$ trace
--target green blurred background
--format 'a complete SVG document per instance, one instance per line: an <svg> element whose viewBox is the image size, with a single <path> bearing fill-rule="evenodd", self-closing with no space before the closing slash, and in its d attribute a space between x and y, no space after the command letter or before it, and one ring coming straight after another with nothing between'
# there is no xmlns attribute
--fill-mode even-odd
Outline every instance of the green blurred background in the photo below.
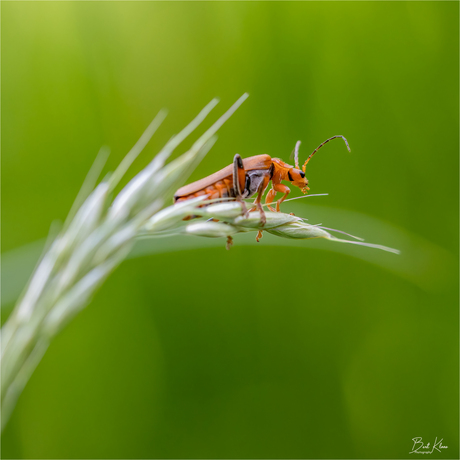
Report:
<svg viewBox="0 0 460 460"><path fill-rule="evenodd" d="M169 116L132 169L139 171L169 138L187 124L213 96L222 100L206 127L246 90L252 96L220 131L219 140L191 178L199 179L230 163L235 152L245 156L267 153L287 161L297 139L302 139L302 159L327 137L343 133L351 143L351 155L340 141L328 144L308 166L311 193L330 193L327 197L313 197L284 207L315 222L361 235L368 241L401 248L402 256L315 240L280 246L281 240L267 236L257 245L236 242L230 251L203 239L170 244L168 250L151 241L115 272L86 309L55 340L24 391L2 438L2 458L409 458L414 436L432 443L437 436L449 449L429 458L458 458L458 139L459 2L93 2L2 2L2 241L4 294L15 282L21 284L53 220L64 219L100 146L109 145L112 151L105 171L113 170L161 107L169 108ZM3 323L13 306L12 297L3 300ZM202 128L177 153L184 152Z"/></svg>

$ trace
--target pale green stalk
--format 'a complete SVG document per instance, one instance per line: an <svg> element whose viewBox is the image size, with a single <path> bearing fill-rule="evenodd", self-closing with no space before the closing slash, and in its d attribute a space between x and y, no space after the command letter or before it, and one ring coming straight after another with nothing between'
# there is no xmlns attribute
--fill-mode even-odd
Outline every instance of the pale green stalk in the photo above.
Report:
<svg viewBox="0 0 460 460"><path fill-rule="evenodd" d="M262 226L260 214L257 210L244 216L241 204L236 201L216 204L210 204L206 207L199 207L205 202L202 197L192 200L182 202L172 207L163 210L147 222L140 231L140 236L149 237L163 236L180 233L211 238L228 238L240 233L244 233L252 231L265 231L279 237L291 239L308 239L321 238L336 242L355 244L399 254L398 250L384 246L364 242L361 238L353 236L339 230L335 230L317 225L306 224L302 218L279 212L265 212L266 223ZM348 235L358 241L347 240L334 237L327 230ZM191 222L182 220L185 216L199 215L202 219L195 219ZM218 218L218 222L208 220Z"/></svg>
<svg viewBox="0 0 460 460"><path fill-rule="evenodd" d="M50 245L37 266L25 291L1 331L1 351L0 362L2 374L1 398L2 408L2 430L7 422L19 396L54 336L90 301L95 292L110 274L128 255L141 229L171 198L172 192L181 186L198 163L214 144L217 131L248 96L245 94L195 142L188 152L166 165L165 161L189 134L193 132L219 101L212 100L185 129L171 139L147 167L134 177L115 198L111 198L113 190L164 119L165 113L161 112L153 121L113 174L94 187L103 165L106 152L102 152L88 176L61 231Z"/></svg>

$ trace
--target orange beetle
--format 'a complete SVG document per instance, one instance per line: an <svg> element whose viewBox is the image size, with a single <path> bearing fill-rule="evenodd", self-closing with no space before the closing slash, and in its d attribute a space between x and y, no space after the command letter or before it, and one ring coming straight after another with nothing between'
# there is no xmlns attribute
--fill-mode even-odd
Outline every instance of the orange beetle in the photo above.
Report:
<svg viewBox="0 0 460 460"><path fill-rule="evenodd" d="M180 188L174 195L174 201L178 202L201 196L206 196L210 199L232 197L239 201L257 194L254 205L249 211L258 209L260 213L262 226L266 223L266 219L261 202L264 193L271 180L272 186L266 197L265 203L271 211L275 210L271 205L278 191L284 194L276 203L276 212L280 212L280 205L286 198L290 192L289 188L280 181L288 181L299 188L305 194L309 190L308 181L305 175L306 165L314 154L324 145L331 140L337 138L342 138L350 152L349 144L344 136L338 135L330 138L320 144L306 160L301 170L299 166L298 155L300 141L297 142L295 149L295 168L277 158L272 158L268 155L257 155L242 160L239 154L235 154L232 164L209 176Z"/></svg>

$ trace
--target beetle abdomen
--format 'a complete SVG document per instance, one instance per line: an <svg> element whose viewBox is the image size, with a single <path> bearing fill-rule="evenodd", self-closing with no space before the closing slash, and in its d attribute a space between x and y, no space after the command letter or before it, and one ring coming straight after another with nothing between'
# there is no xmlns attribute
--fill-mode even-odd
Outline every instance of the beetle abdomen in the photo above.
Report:
<svg viewBox="0 0 460 460"><path fill-rule="evenodd" d="M230 197L236 196L234 194L232 176L228 177L230 178L225 178L216 182L213 184L209 185L202 189L190 194L186 195L179 195L177 191L174 197L174 202L178 202L201 196L206 196L210 199L214 199Z"/></svg>

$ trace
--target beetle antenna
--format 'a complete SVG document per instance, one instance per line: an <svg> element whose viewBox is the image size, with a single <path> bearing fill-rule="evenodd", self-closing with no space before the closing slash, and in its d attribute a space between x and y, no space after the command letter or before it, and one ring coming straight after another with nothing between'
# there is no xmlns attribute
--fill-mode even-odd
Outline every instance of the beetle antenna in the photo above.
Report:
<svg viewBox="0 0 460 460"><path fill-rule="evenodd" d="M347 139L343 136L341 135L337 135L328 139L319 145L312 153L307 159L304 164L302 168L302 169L305 174L306 166L307 164L312 157L320 148L333 139L338 138L342 138L344 141L349 152L351 152Z"/></svg>
<svg viewBox="0 0 460 460"><path fill-rule="evenodd" d="M299 148L301 143L300 139L296 144L295 146L294 153L295 163L295 167L298 169L300 169L299 162Z"/></svg>

